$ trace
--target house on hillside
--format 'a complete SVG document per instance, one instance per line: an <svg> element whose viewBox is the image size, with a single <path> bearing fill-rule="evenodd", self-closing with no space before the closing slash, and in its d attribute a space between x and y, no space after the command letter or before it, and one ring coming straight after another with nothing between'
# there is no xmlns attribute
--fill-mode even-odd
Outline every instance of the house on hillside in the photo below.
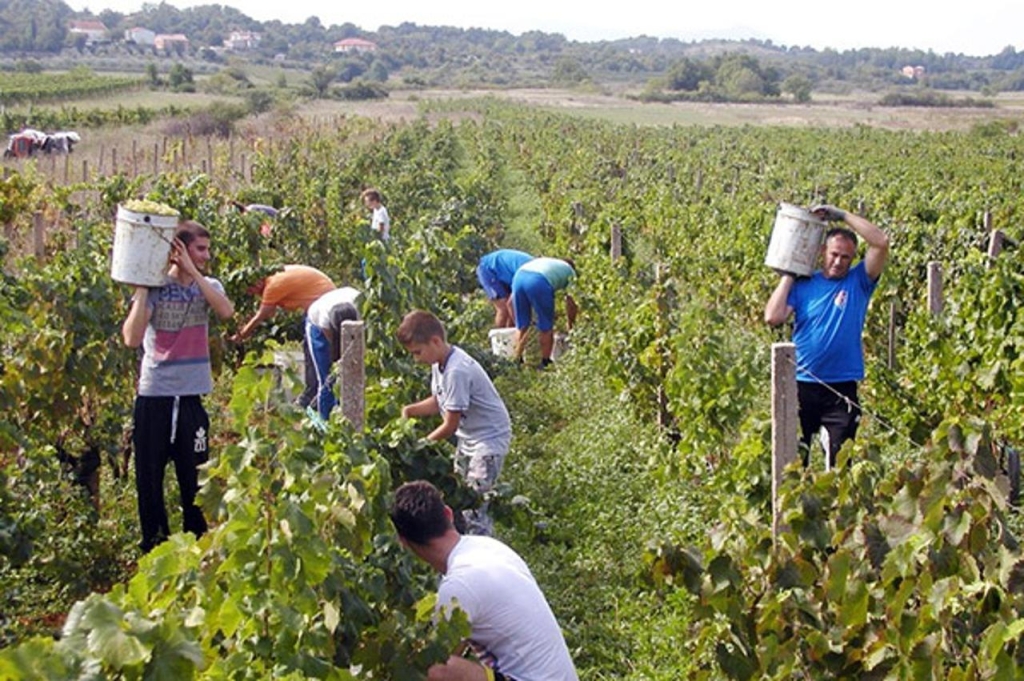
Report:
<svg viewBox="0 0 1024 681"><path fill-rule="evenodd" d="M377 51L378 47L376 43L366 40L358 38L347 38L334 43L334 53L371 53Z"/></svg>
<svg viewBox="0 0 1024 681"><path fill-rule="evenodd" d="M188 38L182 34L157 34L154 38L154 47L159 50L164 50L187 49L189 44Z"/></svg>
<svg viewBox="0 0 1024 681"><path fill-rule="evenodd" d="M154 46L156 34L154 31L141 27L136 27L125 30L124 41L143 46Z"/></svg>
<svg viewBox="0 0 1024 681"><path fill-rule="evenodd" d="M916 66L906 65L901 70L902 75L909 79L921 79L926 73L925 67L920 65Z"/></svg>
<svg viewBox="0 0 1024 681"><path fill-rule="evenodd" d="M79 35L86 35L86 45L104 42L107 42L107 28L101 21L95 20L74 20L69 23L68 30L75 38Z"/></svg>
<svg viewBox="0 0 1024 681"><path fill-rule="evenodd" d="M239 51L254 49L259 45L261 38L261 34L248 31L232 31L224 42L225 49Z"/></svg>

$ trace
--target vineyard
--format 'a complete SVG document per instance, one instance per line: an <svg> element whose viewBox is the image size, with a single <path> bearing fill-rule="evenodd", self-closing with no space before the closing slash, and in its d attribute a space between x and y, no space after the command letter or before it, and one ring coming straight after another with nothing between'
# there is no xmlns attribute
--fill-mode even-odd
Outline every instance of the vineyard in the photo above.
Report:
<svg viewBox="0 0 1024 681"><path fill-rule="evenodd" d="M0 73L0 93L6 106L12 106L46 102L55 102L78 99L85 97L105 96L143 86L144 80L138 77L119 77L98 75L86 68L79 68L63 73L36 73L6 72Z"/></svg>
<svg viewBox="0 0 1024 681"><path fill-rule="evenodd" d="M0 287L0 583L0 678L417 679L465 633L459 624L431 624L432 575L399 546L385 512L390 491L403 480L431 478L457 509L471 499L450 470L450 446L423 444L424 426L400 418L400 406L423 394L428 378L394 338L402 314L416 307L432 310L445 322L451 339L483 362L510 409L515 436L492 508L499 535L529 562L562 627L582 679L1011 679L1024 673L1024 566L1017 509L1009 504L1004 454L1024 443L1024 286L1019 251L1024 141L1000 127L941 133L791 128L637 127L583 120L485 99L423 105L423 119L402 124L345 117L326 130L295 119L279 124L272 150L252 151L250 173L219 176L189 169L119 174L64 185L27 166L0 182L4 269ZM298 319L279 317L243 347L226 341L237 324L212 326L216 387L207 399L214 438L199 500L213 529L198 541L183 533L140 557L133 482L125 451L137 359L119 340L130 291L108 278L116 204L139 196L166 203L212 228L213 273L224 281L241 318L255 305L234 273L256 262L303 262L359 289L366 328L366 428L357 433L336 412L324 433L286 402L268 365L273 348L301 337ZM832 204L861 212L889 233L893 252L872 304L865 333L864 424L835 471L789 469L782 493L785 529L772 539L769 346L789 336L762 323L763 306L777 279L762 263L777 202ZM478 257L498 246L575 259L580 317L567 354L545 372L492 357L486 344L491 312L473 273ZM369 185L382 188L393 223L389 245L372 238L358 193ZM261 237L259 217L230 209L235 200L287 207L270 238ZM941 314L928 310L926 271L933 261L942 267L945 299ZM37 213L61 224L36 257L27 246ZM988 222L1007 233L1009 247L998 259L987 256ZM612 258L612 233L622 234L621 256Z"/></svg>

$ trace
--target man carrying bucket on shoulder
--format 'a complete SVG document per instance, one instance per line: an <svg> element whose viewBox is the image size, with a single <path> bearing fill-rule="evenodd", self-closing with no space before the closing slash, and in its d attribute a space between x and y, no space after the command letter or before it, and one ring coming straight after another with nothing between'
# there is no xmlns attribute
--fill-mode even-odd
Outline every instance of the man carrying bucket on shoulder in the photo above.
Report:
<svg viewBox="0 0 1024 681"><path fill-rule="evenodd" d="M828 205L819 205L810 210L818 218L831 222L842 222L844 226L828 229L822 249L822 268L810 276L797 279L793 274L783 273L765 308L765 321L772 326L780 325L794 315L793 341L796 347L798 397L803 463L808 466L810 441L815 432L824 428L822 445L826 451L828 468L835 467L837 453L845 441L855 437L861 414L856 384L865 377L862 338L868 304L887 261L889 250L889 238L880 228L861 216ZM862 261L851 267L856 252L858 235L867 243L867 250Z"/></svg>
<svg viewBox="0 0 1024 681"><path fill-rule="evenodd" d="M169 269L164 285L156 287L137 286L129 313L121 329L126 346L144 348L133 415L133 443L135 454L135 475L142 537L140 548L147 553L170 534L163 492L164 471L169 460L173 461L179 485L184 529L199 537L206 532L207 525L201 510L194 503L198 488L198 466L208 460L209 419L200 399L213 388L208 339L208 318L211 309L222 321L231 318L235 308L218 280L204 275L210 256L210 233L196 221L180 222L172 246Z"/></svg>

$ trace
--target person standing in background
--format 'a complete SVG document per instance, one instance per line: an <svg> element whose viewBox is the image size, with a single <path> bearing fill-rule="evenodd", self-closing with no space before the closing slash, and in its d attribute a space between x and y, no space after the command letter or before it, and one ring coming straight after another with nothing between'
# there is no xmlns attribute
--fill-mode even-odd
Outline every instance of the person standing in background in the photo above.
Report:
<svg viewBox="0 0 1024 681"><path fill-rule="evenodd" d="M387 209L382 203L382 196L379 190L375 188L368 188L362 192L361 197L365 206L372 212L371 219L371 229L378 234L381 239L386 242L390 240L390 218Z"/></svg>

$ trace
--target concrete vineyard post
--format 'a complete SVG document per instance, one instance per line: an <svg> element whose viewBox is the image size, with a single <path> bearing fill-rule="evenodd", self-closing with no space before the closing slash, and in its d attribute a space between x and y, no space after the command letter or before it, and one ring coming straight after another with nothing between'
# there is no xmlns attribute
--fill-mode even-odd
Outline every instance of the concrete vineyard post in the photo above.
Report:
<svg viewBox="0 0 1024 681"><path fill-rule="evenodd" d="M356 432L362 431L365 423L365 329L363 321L344 321L342 325L340 342L341 384L341 402L342 414L352 425Z"/></svg>
<svg viewBox="0 0 1024 681"><path fill-rule="evenodd" d="M943 310L943 286L941 264L935 260L928 263L927 276L928 302L928 311L933 316L939 316Z"/></svg>
<svg viewBox="0 0 1024 681"><path fill-rule="evenodd" d="M39 211L33 212L33 231L34 253L36 260L41 263L45 261L45 238L46 230L43 213Z"/></svg>
<svg viewBox="0 0 1024 681"><path fill-rule="evenodd" d="M888 333L887 366L889 370L895 370L896 366L896 329L899 306L898 300L893 299L890 303Z"/></svg>
<svg viewBox="0 0 1024 681"><path fill-rule="evenodd" d="M777 537L782 528L782 511L779 501L779 493L785 468L797 459L798 449L798 415L795 343L773 343L772 348L771 374L772 378L771 398L772 432L772 489L773 537Z"/></svg>

